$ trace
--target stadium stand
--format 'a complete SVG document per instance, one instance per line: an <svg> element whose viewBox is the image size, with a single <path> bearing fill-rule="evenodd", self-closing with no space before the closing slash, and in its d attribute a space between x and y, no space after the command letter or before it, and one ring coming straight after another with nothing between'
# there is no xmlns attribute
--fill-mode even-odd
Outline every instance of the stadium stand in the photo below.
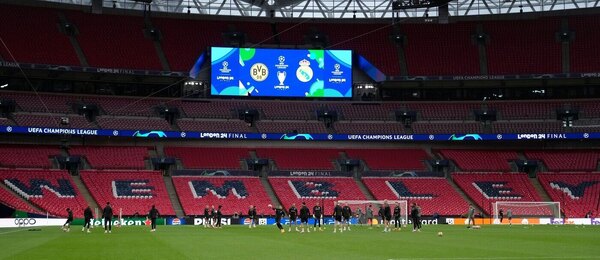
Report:
<svg viewBox="0 0 600 260"><path fill-rule="evenodd" d="M72 146L69 150L69 154L83 156L93 169L145 169L145 165L144 161L148 156L149 147L141 147L97 146Z"/></svg>
<svg viewBox="0 0 600 260"><path fill-rule="evenodd" d="M559 172L566 171L596 171L598 166L598 162L600 159L600 151L596 150L545 150L541 151L525 151L525 155L528 159L539 160L544 163L549 171L555 171Z"/></svg>
<svg viewBox="0 0 600 260"><path fill-rule="evenodd" d="M471 199L475 203L487 214L493 214L493 202L499 201L522 202L542 201L540 196L528 179L527 175L523 173L466 173L456 172L451 175L455 182ZM548 209L540 211L536 209L526 208L515 208L513 211L514 216L533 215L543 215L550 216L551 214Z"/></svg>
<svg viewBox="0 0 600 260"><path fill-rule="evenodd" d="M499 21L487 22L483 24L484 31L488 34L490 39L486 46L488 60L489 74L518 74L541 73L561 73L561 58L560 46L555 37L556 32L560 30L560 20L553 18L545 18L519 23L518 27L511 30L506 30L506 21ZM537 61L532 64L532 60Z"/></svg>
<svg viewBox="0 0 600 260"><path fill-rule="evenodd" d="M600 197L600 173L596 172L590 172L586 173L580 172L564 172L560 173L539 173L538 178L544 189L553 201L560 201L562 210L568 218L581 218L585 217L586 213L596 211Z"/></svg>
<svg viewBox="0 0 600 260"><path fill-rule="evenodd" d="M446 149L438 151L445 158L451 160L463 171L502 171L506 172L511 171L511 168L509 162L518 159L518 155L515 151L497 150L453 150Z"/></svg>
<svg viewBox="0 0 600 260"><path fill-rule="evenodd" d="M240 169L240 161L247 158L250 158L249 149L245 148L231 148L209 147L165 147L164 151L167 156L175 157L182 162L186 169Z"/></svg>
<svg viewBox="0 0 600 260"><path fill-rule="evenodd" d="M151 40L144 38L144 17L113 15L98 15L90 13L85 13L73 11L65 11L65 15L69 21L77 26L79 32L77 39L91 67L110 68L143 69L154 70L162 70L158 56ZM115 39L127 39L127 44L115 44Z"/></svg>
<svg viewBox="0 0 600 260"><path fill-rule="evenodd" d="M436 24L413 24L401 26L401 30L407 37L405 51L409 75L479 75L479 65L477 47L475 43L472 39L472 35L475 31L475 23L468 23L464 22L444 26L440 26ZM440 49L440 45L445 46Z"/></svg>
<svg viewBox="0 0 600 260"><path fill-rule="evenodd" d="M20 111L47 113L58 113L62 114L73 113L72 109L69 107L69 103L76 102L77 98L73 96L65 95L60 95L44 93L40 93L37 95L31 92L6 92L4 91L0 93L0 99L6 99L15 101Z"/></svg>
<svg viewBox="0 0 600 260"><path fill-rule="evenodd" d="M0 178L6 186L13 190L19 195L50 214L50 215L64 217L67 215L66 208L72 208L75 217L83 217L83 209L88 206L83 197L71 179L71 177L66 171L56 170L35 170L31 169L25 170L14 170L0 169Z"/></svg>
<svg viewBox="0 0 600 260"><path fill-rule="evenodd" d="M97 128L94 124L89 122L84 116L76 115L67 115L45 114L32 114L14 113L13 118L16 123L21 126L36 126L38 127L43 126L75 128L88 129L93 128ZM69 123L65 125L61 124L61 118L68 118Z"/></svg>
<svg viewBox="0 0 600 260"><path fill-rule="evenodd" d="M315 103L298 102L280 101L275 101L267 102L263 101L261 102L257 102L247 103L249 107L253 108L258 109L262 111L262 115L264 115L264 119L283 120L305 120L316 119L316 111L318 107Z"/></svg>
<svg viewBox="0 0 600 260"><path fill-rule="evenodd" d="M424 163L429 157L425 151L421 149L344 149L348 157L354 159L362 159L368 166L370 170L426 170L426 167Z"/></svg>
<svg viewBox="0 0 600 260"><path fill-rule="evenodd" d="M122 208L122 214L129 216L136 215L145 216L153 204L156 206L162 216L171 216L175 215L161 172L155 171L128 171L106 170L102 171L90 170L81 171L81 177L83 182L90 193L99 206L103 207L109 201L115 212L116 216Z"/></svg>
<svg viewBox="0 0 600 260"><path fill-rule="evenodd" d="M0 167L13 168L51 168L52 166L50 159L56 155L60 155L60 151L58 147L54 147L41 145L9 145L3 144L0 148Z"/></svg>
<svg viewBox="0 0 600 260"><path fill-rule="evenodd" d="M96 117L96 121L100 127L105 129L146 130L158 130L171 131L173 130L171 126L166 120L160 118L146 117L120 117L104 116Z"/></svg>
<svg viewBox="0 0 600 260"><path fill-rule="evenodd" d="M465 122L450 121L446 122L438 121L431 121L427 122L423 121L418 121L412 124L413 132L421 134L447 134L458 133L462 134L475 133L482 133L483 131L482 122L471 122L463 121Z"/></svg>
<svg viewBox="0 0 600 260"><path fill-rule="evenodd" d="M414 202L420 205L423 210L422 214L430 216L436 213L443 216L455 216L464 214L469 205L448 182L445 178L394 178L366 177L361 179L377 200L407 200L409 205Z"/></svg>
<svg viewBox="0 0 600 260"><path fill-rule="evenodd" d="M141 98L119 97L96 97L86 96L83 100L88 103L97 104L107 115L124 116L143 116L145 117L158 116L154 109L155 107L160 106L166 103L167 99L153 98L139 99ZM178 103L172 101L168 103L171 106L177 106Z"/></svg>
<svg viewBox="0 0 600 260"><path fill-rule="evenodd" d="M10 207L16 210L31 213L36 213L41 214L41 212L39 212L35 209L30 206L19 198L15 196L3 188L0 188L0 204Z"/></svg>
<svg viewBox="0 0 600 260"><path fill-rule="evenodd" d="M13 54L17 62L59 65L70 65L79 66L80 64L73 48L67 36L59 32L57 25L59 21L58 15L58 11L52 9L7 5L4 3L0 9L0 24L9 25L18 25L18 31L12 26L4 26L0 27L0 32L7 47L12 55L7 52L6 48L0 48L0 56L11 62ZM34 17L37 19L22 19L25 14L29 17Z"/></svg>
<svg viewBox="0 0 600 260"><path fill-rule="evenodd" d="M216 207L223 205L223 214L232 216L235 212L241 215L247 215L249 205L256 205L258 214L272 214L272 211L266 206L272 202L257 177L215 177L192 176L173 176L173 182L185 214L189 216L196 215L203 215L204 209L207 205Z"/></svg>
<svg viewBox="0 0 600 260"><path fill-rule="evenodd" d="M565 128L562 126L562 122L554 120L555 121L529 121L525 122L521 121L514 121L510 122L502 121L492 122L492 132L495 133L558 133L565 132Z"/></svg>
<svg viewBox="0 0 600 260"><path fill-rule="evenodd" d="M600 35L596 29L600 26L600 22L595 15L590 15L586 16L578 16L569 18L569 29L573 30L576 34L576 39L570 43L570 48L571 54L570 56L571 72L598 72L600 67L600 60L593 58L600 56L600 50L595 47L600 40Z"/></svg>
<svg viewBox="0 0 600 260"><path fill-rule="evenodd" d="M184 112L187 117L198 118L208 118L229 119L238 118L237 112L233 112L238 108L244 106L242 102L236 101L217 100L209 101L204 100L200 101L182 100L180 104Z"/></svg>
<svg viewBox="0 0 600 260"><path fill-rule="evenodd" d="M294 132L301 133L329 133L323 122L317 121L301 121L303 122L295 121L257 121L256 125L259 131L263 133L290 133Z"/></svg>
<svg viewBox="0 0 600 260"><path fill-rule="evenodd" d="M333 203L338 200L365 200L366 198L359 188L353 178L341 177L304 178L276 177L270 177L269 181L282 205L287 209L294 203L299 207L302 202L306 202L308 206L313 205L317 202L322 204L325 215L331 214L333 207Z"/></svg>
<svg viewBox="0 0 600 260"><path fill-rule="evenodd" d="M334 149L312 149L300 148L296 149L284 148L257 148L256 153L259 158L270 159L275 162L279 170L333 170L334 168L333 161L339 157L338 151Z"/></svg>

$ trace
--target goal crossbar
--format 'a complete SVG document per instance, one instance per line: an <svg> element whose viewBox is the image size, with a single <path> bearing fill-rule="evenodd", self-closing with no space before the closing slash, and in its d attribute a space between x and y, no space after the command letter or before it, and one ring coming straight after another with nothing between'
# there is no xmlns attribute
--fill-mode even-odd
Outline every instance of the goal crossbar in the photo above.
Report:
<svg viewBox="0 0 600 260"><path fill-rule="evenodd" d="M513 201L497 201L493 203L494 210L493 215L494 219L499 219L499 211L503 210L504 214L507 215L507 210L511 210L513 216L547 216L556 218L560 218L561 214L561 207L560 202L539 202L533 201L529 202Z"/></svg>

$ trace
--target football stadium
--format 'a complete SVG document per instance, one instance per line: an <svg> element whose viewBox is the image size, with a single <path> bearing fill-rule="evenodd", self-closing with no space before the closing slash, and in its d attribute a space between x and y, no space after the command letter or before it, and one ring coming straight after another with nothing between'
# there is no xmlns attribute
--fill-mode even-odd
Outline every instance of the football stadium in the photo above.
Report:
<svg viewBox="0 0 600 260"><path fill-rule="evenodd" d="M598 0L546 1L514 0L5 0L0 0L0 245L0 259L468 259L600 259L600 8Z"/></svg>

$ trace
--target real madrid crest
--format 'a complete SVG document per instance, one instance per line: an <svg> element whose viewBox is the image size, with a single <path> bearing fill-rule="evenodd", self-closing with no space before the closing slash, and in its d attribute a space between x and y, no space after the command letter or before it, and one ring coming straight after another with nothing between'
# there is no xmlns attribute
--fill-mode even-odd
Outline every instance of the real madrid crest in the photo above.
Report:
<svg viewBox="0 0 600 260"><path fill-rule="evenodd" d="M313 76L313 71L310 67L310 63L308 60L304 59L299 62L299 67L296 72L296 75L299 81L303 82L307 82L311 80Z"/></svg>

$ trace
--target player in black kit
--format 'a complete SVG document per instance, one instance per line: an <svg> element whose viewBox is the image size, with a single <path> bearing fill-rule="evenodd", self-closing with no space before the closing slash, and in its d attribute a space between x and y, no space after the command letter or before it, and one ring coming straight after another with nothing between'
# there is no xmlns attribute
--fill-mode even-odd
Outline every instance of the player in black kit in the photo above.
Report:
<svg viewBox="0 0 600 260"><path fill-rule="evenodd" d="M222 205L219 205L216 211L215 212L215 218L216 222L215 227L217 228L221 228L222 211Z"/></svg>
<svg viewBox="0 0 600 260"><path fill-rule="evenodd" d="M339 202L338 202L334 208L333 215L333 216L335 220L334 229L333 233L336 233L336 230L339 229L341 234L342 231L343 233L342 225L341 227L342 223L343 209Z"/></svg>
<svg viewBox="0 0 600 260"><path fill-rule="evenodd" d="M112 224L113 210L110 204L110 202L107 202L106 206L104 207L103 212L104 223L105 233L111 233L112 229Z"/></svg>
<svg viewBox="0 0 600 260"><path fill-rule="evenodd" d="M395 223L394 224L395 228L393 229L399 231L401 230L401 209L398 202L396 202L394 209L394 210L393 214Z"/></svg>
<svg viewBox="0 0 600 260"><path fill-rule="evenodd" d="M288 211L289 215L289 227L288 232L291 232L293 224L295 227L297 219L298 211L294 203L289 209ZM296 231L299 231L297 225L295 228Z"/></svg>
<svg viewBox="0 0 600 260"><path fill-rule="evenodd" d="M82 232L86 230L87 228L87 233L90 233L90 223L93 217L92 211L90 207L88 205L84 211L84 224L82 230Z"/></svg>
<svg viewBox="0 0 600 260"><path fill-rule="evenodd" d="M206 228L210 226L210 212L209 205L206 205L205 209L204 210L204 217L203 226Z"/></svg>
<svg viewBox="0 0 600 260"><path fill-rule="evenodd" d="M249 226L249 228L255 228L257 223L256 224L257 217L256 208L252 205L250 205L249 208L248 213L248 217L250 221Z"/></svg>
<svg viewBox="0 0 600 260"><path fill-rule="evenodd" d="M300 210L301 231L301 233L304 233L306 226L307 232L310 232L310 228L308 226L308 221L310 214L309 208L307 207L305 202L302 202L302 206Z"/></svg>
<svg viewBox="0 0 600 260"><path fill-rule="evenodd" d="M155 205L152 205L152 207L149 212L148 215L151 221L151 232L155 232L156 228L156 219L157 219L159 215L159 211L156 209Z"/></svg>
<svg viewBox="0 0 600 260"><path fill-rule="evenodd" d="M273 208L270 204L269 206L275 211L275 216L276 224L281 233L284 233L285 231L285 230L281 224L281 220L285 215L285 213L282 207L280 206L276 207L278 208Z"/></svg>
<svg viewBox="0 0 600 260"><path fill-rule="evenodd" d="M384 220L384 231L382 232L389 232L390 230L389 224L391 220L392 216L392 214L390 206L387 201L386 199L384 202L383 218Z"/></svg>
<svg viewBox="0 0 600 260"><path fill-rule="evenodd" d="M350 231L350 222L352 214L351 208L346 204L344 204L344 206L342 208L343 226L343 230L346 230Z"/></svg>
<svg viewBox="0 0 600 260"><path fill-rule="evenodd" d="M322 213L322 209L318 202L317 202L313 209L314 225L314 229L316 232L316 228L317 224L319 226L319 230L322 231L321 224Z"/></svg>
<svg viewBox="0 0 600 260"><path fill-rule="evenodd" d="M62 230L66 232L69 232L70 230L70 226L73 221L73 213L71 209L69 208L66 209L66 210L68 214L68 217L65 223L62 227Z"/></svg>

